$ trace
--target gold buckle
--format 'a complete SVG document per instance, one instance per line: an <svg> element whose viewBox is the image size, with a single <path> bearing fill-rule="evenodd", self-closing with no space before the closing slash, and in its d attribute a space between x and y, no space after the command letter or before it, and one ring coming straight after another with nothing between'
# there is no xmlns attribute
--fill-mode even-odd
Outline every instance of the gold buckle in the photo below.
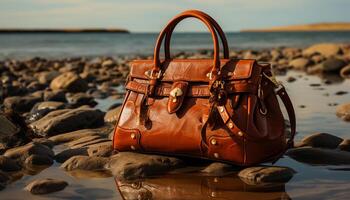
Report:
<svg viewBox="0 0 350 200"><path fill-rule="evenodd" d="M267 78L277 87L278 87L282 85L280 81L277 81L276 77L275 77L274 73L271 72L272 76L268 76L264 71L263 74L263 75Z"/></svg>
<svg viewBox="0 0 350 200"><path fill-rule="evenodd" d="M152 79L153 78L158 78L159 79L162 75L162 71L160 70L156 75L154 71L155 70L149 70L144 73L147 77ZM155 75L157 76L154 76Z"/></svg>

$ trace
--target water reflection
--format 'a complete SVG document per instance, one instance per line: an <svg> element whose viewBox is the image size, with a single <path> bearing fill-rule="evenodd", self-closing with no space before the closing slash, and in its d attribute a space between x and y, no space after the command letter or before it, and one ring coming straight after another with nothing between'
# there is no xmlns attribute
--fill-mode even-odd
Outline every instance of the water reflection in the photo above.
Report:
<svg viewBox="0 0 350 200"><path fill-rule="evenodd" d="M184 200L189 199L229 199L250 200L255 199L264 200L279 199L284 200L291 199L285 191L285 183L270 184L252 185L244 182L234 174L229 176L219 177L213 177L203 176L196 174L177 174L175 175L168 175L160 177L129 181L121 180L116 179L117 187L125 200L133 200L135 199L139 200L162 199L180 199Z"/></svg>

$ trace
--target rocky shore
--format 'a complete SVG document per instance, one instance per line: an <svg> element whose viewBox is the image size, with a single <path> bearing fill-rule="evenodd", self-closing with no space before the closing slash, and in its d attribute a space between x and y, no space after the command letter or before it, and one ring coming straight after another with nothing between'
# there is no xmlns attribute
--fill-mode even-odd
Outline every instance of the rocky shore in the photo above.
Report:
<svg viewBox="0 0 350 200"><path fill-rule="evenodd" d="M128 61L134 59L151 57L134 56L112 58L108 57L55 59L35 58L28 60L6 60L0 61L1 90L0 133L0 190L5 189L7 185L20 181L22 176L30 174L34 175L51 166L55 163L59 163L61 170L67 171L73 175L76 170L102 174L107 177L114 176L120 181L132 180L170 173L180 173L181 169L190 169L194 172L210 176L233 174L249 185L254 185L286 182L290 180L297 171L285 166L272 166L264 165L242 169L226 164L221 163L199 162L195 165L193 161L180 158L125 152L114 154L111 144L113 130L120 108L120 103L115 103L106 110L100 110L96 108L98 100L109 98L117 100L122 100L124 93L122 87L129 72ZM231 57L256 59L262 62L271 62L276 74L284 74L289 70L303 71L307 74L316 74L322 77L326 75L336 76L341 79L350 79L350 45L344 44L317 44L304 49L287 47L257 51L251 50L234 51L230 52ZM286 156L300 162L312 165L350 165L350 139L338 137L336 133L310 133L310 135L297 142L294 148L287 152ZM44 194L59 191L71 186L66 181L46 177L26 184L25 189L33 194ZM341 120L350 121L350 98L347 103L338 105L334 111ZM176 56L180 58L199 58L212 56L212 51L202 50L194 53L187 53L180 52ZM293 82L299 77L289 76L286 81ZM324 84L332 84L332 80L325 78ZM343 95L350 91L339 91L339 95Z"/></svg>

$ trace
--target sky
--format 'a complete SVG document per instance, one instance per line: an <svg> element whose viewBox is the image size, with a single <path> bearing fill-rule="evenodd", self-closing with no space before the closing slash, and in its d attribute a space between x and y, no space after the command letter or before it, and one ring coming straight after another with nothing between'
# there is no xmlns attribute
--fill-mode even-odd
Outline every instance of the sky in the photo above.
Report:
<svg viewBox="0 0 350 200"><path fill-rule="evenodd" d="M169 19L182 11L189 9L198 9L206 12L219 22L224 31L238 31L242 29L259 28L266 28L274 26L278 26L324 22L350 22L350 0L0 0L0 28L124 28L134 32L159 32ZM205 27L198 22L193 23L191 20L186 20L177 31L205 31Z"/></svg>

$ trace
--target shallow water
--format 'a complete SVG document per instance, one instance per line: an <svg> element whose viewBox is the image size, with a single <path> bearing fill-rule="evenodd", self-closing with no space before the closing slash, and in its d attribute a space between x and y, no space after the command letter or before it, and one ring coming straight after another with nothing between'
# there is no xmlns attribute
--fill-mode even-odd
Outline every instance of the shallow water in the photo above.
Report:
<svg viewBox="0 0 350 200"><path fill-rule="evenodd" d="M195 174L168 175L145 180L123 183L122 191L128 191L128 196L138 197L139 192L135 195L135 191L139 191L142 187L147 188L166 199L170 197L178 199L263 199L349 199L350 193L350 172L343 168L350 170L350 166L312 166L297 162L285 156L274 165L288 166L294 169L297 173L288 183L282 185L254 187L244 183L234 174L223 177L211 177ZM344 138L349 138L350 123L345 122L336 117L335 112L336 106L331 106L327 104L350 102L350 93L339 96L334 94L338 91L350 91L350 80L344 80L327 77L334 82L329 85L324 84L321 78L316 76L307 76L303 73L291 71L285 76L278 76L279 80L283 81L294 104L297 117L297 125L298 135L295 139L299 140L306 135L316 132L328 132ZM24 175L21 179L10 184L0 193L0 199L122 199L116 186L116 181L106 173L96 173L78 172L72 175L58 168L60 164L55 164L36 175ZM47 195L35 196L23 190L24 186L36 178L56 178L66 180L69 184L65 190ZM105 99L99 101L98 109L106 109L117 100ZM290 84L285 81L288 76L293 76L298 79ZM145 195L140 197L147 197L147 191L142 189L141 193ZM54 150L58 153L62 147L58 146ZM310 84L322 84L317 87L310 86ZM305 108L298 107L303 104Z"/></svg>

